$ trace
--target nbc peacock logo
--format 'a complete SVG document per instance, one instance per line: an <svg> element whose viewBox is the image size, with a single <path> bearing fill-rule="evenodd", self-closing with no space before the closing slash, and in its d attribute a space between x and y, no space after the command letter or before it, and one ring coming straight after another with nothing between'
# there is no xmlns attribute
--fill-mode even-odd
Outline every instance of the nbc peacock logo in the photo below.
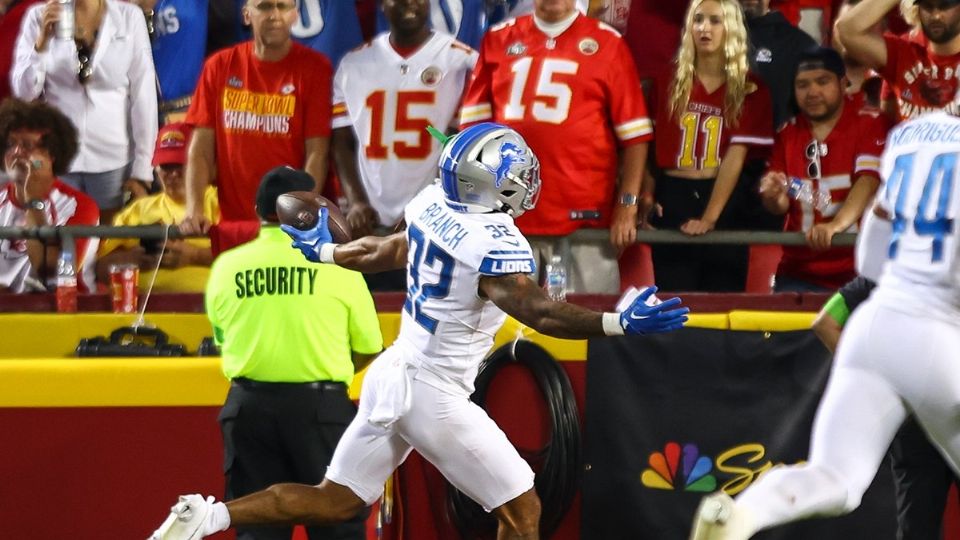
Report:
<svg viewBox="0 0 960 540"><path fill-rule="evenodd" d="M713 469L713 461L708 457L700 455L698 447L693 444L686 444L682 446L676 442L670 442L665 445L663 452L651 452L648 462L650 467L642 472L641 481L644 486L655 489L692 491L697 492L714 492L717 487L717 481L714 475L710 474Z"/></svg>

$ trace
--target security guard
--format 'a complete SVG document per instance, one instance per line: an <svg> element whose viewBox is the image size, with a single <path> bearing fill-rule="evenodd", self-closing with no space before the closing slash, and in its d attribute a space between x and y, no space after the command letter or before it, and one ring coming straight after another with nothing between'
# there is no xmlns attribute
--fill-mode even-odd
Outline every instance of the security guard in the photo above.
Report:
<svg viewBox="0 0 960 540"><path fill-rule="evenodd" d="M382 348L382 337L373 301L361 274L333 265L309 265L279 228L275 208L277 196L287 192L312 190L315 182L306 172L280 166L264 175L256 196L256 211L263 221L258 238L221 254L211 267L205 298L206 310L213 327L215 339L222 349L222 370L232 383L219 419L225 447L224 471L227 479L226 500L236 498L281 482L320 484L337 442L357 411L347 394L347 386L355 372L365 367ZM364 540L363 515L338 527L309 527L309 539ZM291 538L291 527L238 528L237 540Z"/></svg>

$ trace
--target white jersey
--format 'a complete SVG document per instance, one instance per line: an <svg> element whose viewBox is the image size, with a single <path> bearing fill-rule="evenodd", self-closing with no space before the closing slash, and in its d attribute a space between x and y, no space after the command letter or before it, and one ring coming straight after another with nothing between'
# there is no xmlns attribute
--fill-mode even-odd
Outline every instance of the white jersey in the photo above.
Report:
<svg viewBox="0 0 960 540"><path fill-rule="evenodd" d="M10 292L17 293L29 292L32 288L55 287L55 275L48 276L47 283L41 283L37 278L37 271L33 268L28 255L26 239L1 239L0 244L0 288L7 288ZM84 208L68 188L57 182L50 191L46 199L49 204L45 210L46 222L53 226L78 225L93 225L98 222L88 213L96 211L93 201L89 200L89 206ZM95 264L100 238L76 238L74 263L78 271L77 277L81 292L96 291ZM0 226L9 227L25 227L27 221L26 210L17 203L14 196L14 185L7 185L0 189ZM78 216L83 216L90 221L73 221Z"/></svg>
<svg viewBox="0 0 960 540"><path fill-rule="evenodd" d="M411 56L403 58L390 45L388 32L379 35L370 42L344 56L334 78L332 126L336 128L352 126L358 141L358 166L361 178L372 206L378 213L383 225L392 226L401 219L405 205L425 186L434 179L441 144L424 129L429 125L445 132L456 117L466 81L478 58L477 52L446 34L435 30L430 39Z"/></svg>
<svg viewBox="0 0 960 540"><path fill-rule="evenodd" d="M931 306L942 315L955 316L960 308L960 274L957 237L960 227L957 217L960 212L960 118L938 112L904 122L890 132L882 161L883 184L878 193L877 205L892 216L893 224L885 254L888 259L881 272L877 296L898 305L914 306L928 313Z"/></svg>
<svg viewBox="0 0 960 540"><path fill-rule="evenodd" d="M505 320L506 314L490 301L479 296L480 277L519 273L532 274L536 269L531 248L511 217L503 213L471 214L456 212L446 205L442 189L437 183L427 187L408 204L405 211L408 246L408 291L402 314L398 343L419 357L422 371L427 371L428 382L449 386L450 382L471 394L479 365L492 347L495 335Z"/></svg>

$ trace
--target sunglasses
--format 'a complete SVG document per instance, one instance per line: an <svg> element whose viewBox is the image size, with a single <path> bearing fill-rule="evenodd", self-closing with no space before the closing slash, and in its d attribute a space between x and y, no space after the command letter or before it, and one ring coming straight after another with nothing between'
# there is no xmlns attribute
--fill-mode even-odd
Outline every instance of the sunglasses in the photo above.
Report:
<svg viewBox="0 0 960 540"><path fill-rule="evenodd" d="M93 72L93 67L91 63L92 52L91 47L78 41L77 43L77 55L78 59L77 72L78 79L81 84L85 84L91 76Z"/></svg>
<svg viewBox="0 0 960 540"><path fill-rule="evenodd" d="M821 165L820 158L822 154L819 141L813 140L805 147L805 156L808 160L807 171L807 177L810 179L821 179Z"/></svg>
<svg viewBox="0 0 960 540"><path fill-rule="evenodd" d="M35 141L24 139L14 139L12 138L7 140L5 148L5 152L13 152L18 148L22 151L28 153L32 152L36 149L44 147L42 140Z"/></svg>
<svg viewBox="0 0 960 540"><path fill-rule="evenodd" d="M256 10L262 13L269 13L274 11L275 9L283 13L290 11L296 7L296 2L275 2L263 1L254 3L253 6Z"/></svg>

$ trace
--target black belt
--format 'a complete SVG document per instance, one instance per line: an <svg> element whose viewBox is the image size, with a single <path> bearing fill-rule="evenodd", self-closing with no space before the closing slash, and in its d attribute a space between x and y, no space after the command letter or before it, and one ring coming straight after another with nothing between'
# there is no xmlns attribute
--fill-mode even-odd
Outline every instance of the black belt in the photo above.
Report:
<svg viewBox="0 0 960 540"><path fill-rule="evenodd" d="M175 111L181 109L185 109L191 105L193 95L188 95L180 98L162 101L158 105L159 112L166 112Z"/></svg>
<svg viewBox="0 0 960 540"><path fill-rule="evenodd" d="M347 386L344 382L330 381L292 382L270 382L256 381L242 377L232 379L232 385L240 387L249 390L269 390L300 389L304 388L324 391L339 392L347 393Z"/></svg>

